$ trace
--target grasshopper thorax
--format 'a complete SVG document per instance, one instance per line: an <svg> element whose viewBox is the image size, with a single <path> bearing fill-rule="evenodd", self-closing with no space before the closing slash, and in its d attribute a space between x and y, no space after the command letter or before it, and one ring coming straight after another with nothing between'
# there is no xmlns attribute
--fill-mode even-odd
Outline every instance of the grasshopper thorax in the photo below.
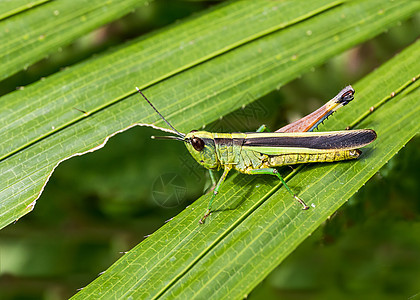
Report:
<svg viewBox="0 0 420 300"><path fill-rule="evenodd" d="M185 136L184 141L188 150L196 161L203 166L208 169L217 169L220 167L220 163L217 157L214 139L212 133L204 131L192 131Z"/></svg>

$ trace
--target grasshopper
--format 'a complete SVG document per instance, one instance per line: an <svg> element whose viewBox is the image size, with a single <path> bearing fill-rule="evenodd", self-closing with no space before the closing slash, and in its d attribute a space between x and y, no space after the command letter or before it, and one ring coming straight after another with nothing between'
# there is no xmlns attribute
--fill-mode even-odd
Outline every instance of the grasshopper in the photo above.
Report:
<svg viewBox="0 0 420 300"><path fill-rule="evenodd" d="M210 177L213 182L213 193L204 216L198 222L202 224L212 211L212 204L228 174L232 169L249 175L266 174L277 176L287 190L302 206L304 210L309 208L302 199L293 193L275 167L305 163L328 162L357 159L361 154L360 148L369 144L377 138L374 130L368 129L325 132L312 132L322 122L338 109L344 106L354 99L354 90L351 86L347 86L323 106L309 115L274 132L267 132L266 126L262 125L256 132L246 133L216 133L193 130L187 134L181 133L172 126L159 112L137 87L136 89L171 129L160 129L176 136L155 137L160 138L179 140L183 142L192 156L197 162L210 171ZM216 184L212 170L224 169L223 174Z"/></svg>

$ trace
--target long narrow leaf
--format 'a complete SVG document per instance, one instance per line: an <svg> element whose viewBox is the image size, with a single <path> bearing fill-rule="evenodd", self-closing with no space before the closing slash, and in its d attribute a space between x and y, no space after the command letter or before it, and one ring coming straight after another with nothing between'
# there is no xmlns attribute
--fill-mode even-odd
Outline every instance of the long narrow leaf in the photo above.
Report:
<svg viewBox="0 0 420 300"><path fill-rule="evenodd" d="M0 2L0 20L28 9L46 2L50 1L52 0L4 0Z"/></svg>
<svg viewBox="0 0 420 300"><path fill-rule="evenodd" d="M135 92L134 86L139 85L142 89L155 84L144 91L179 130L187 130L201 126L254 100L296 77L301 73L360 41L365 40L381 32L395 22L412 14L419 7L419 3L409 1L396 3L373 0L347 3L338 7L333 2L324 5L325 12L319 14L319 9L305 10L293 4L289 14L278 13L280 3L269 1L257 7L243 1L224 6L210 13L138 42L50 77L23 90L14 92L1 98L2 103L0 115L5 125L0 130L2 159L0 166L2 177L0 189L0 216L1 228L32 210L54 168L63 160L101 147L108 137L137 123L153 123L157 118L147 105L139 101L138 96L126 97ZM257 11L268 18L267 26L243 25L252 20ZM231 28L222 38L219 33L223 28ZM280 20L285 20L280 27L272 27ZM72 108L84 110L86 114Z"/></svg>
<svg viewBox="0 0 420 300"><path fill-rule="evenodd" d="M331 1L319 0L312 5L295 9L295 5L269 2L265 6L243 2L239 2L222 8L202 17L169 29L148 39L141 40L100 58L91 60L47 79L21 91L9 94L1 99L4 104L1 108L0 114L4 121L5 126L0 129L0 138L3 142L0 146L0 158L6 157L46 136L51 135L63 128L72 124L83 118L84 114L76 113L74 107L92 114L134 93L136 84L143 89L191 67L248 42L309 17L336 4ZM258 23L255 14L264 14L268 16ZM279 11L291 11L286 15L280 15ZM226 29L226 34L221 38L219 33ZM20 134L23 127L26 134ZM280 16L283 22L279 23Z"/></svg>
<svg viewBox="0 0 420 300"><path fill-rule="evenodd" d="M327 130L342 129L353 123L371 107L387 101L358 124L358 128L373 128L379 136L374 143L364 149L361 157L356 161L306 166L287 183L312 206L310 210L302 211L300 206L274 178L239 175L231 176L221 190L214 207L215 211L205 225L199 226L198 221L205 210L210 196L206 194L128 253L97 279L76 295L74 299L106 297L142 299L151 298L243 298L277 266L292 251L370 178L406 143L420 130L420 108L417 104L420 94L419 83L413 80L419 77L419 63L415 54L420 51L420 40L355 85L357 99L335 115L334 120L321 129Z"/></svg>
<svg viewBox="0 0 420 300"><path fill-rule="evenodd" d="M0 22L0 58L1 64L0 80L6 78L38 61L62 47L67 45L76 38L98 27L127 14L135 8L145 4L146 0L103 1L98 0L74 0L70 1L53 1L45 3L41 1L26 3L30 1L17 1L11 4L0 2L0 11L6 16L15 14ZM30 10L20 11L29 6ZM31 8L31 5L38 5ZM2 8L6 10L3 13Z"/></svg>

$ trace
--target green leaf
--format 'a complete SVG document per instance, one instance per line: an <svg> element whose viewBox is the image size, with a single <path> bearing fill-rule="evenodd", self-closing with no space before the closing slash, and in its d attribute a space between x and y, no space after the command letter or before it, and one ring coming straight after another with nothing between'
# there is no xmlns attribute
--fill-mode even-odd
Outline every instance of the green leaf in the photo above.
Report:
<svg viewBox="0 0 420 300"><path fill-rule="evenodd" d="M4 0L0 2L0 20L28 9L46 2L50 1L52 0Z"/></svg>
<svg viewBox="0 0 420 300"><path fill-rule="evenodd" d="M344 2L319 0L308 2L240 1L219 6L207 13L120 47L49 77L22 90L11 93L1 98L0 115L4 125L0 130L0 175L0 226L3 227L32 210L54 168L65 159L98 149L110 136L141 123L154 123L164 125L150 108L135 93L134 86L138 85L168 119L181 131L188 131L210 122L266 94L346 49L374 36L417 11L420 4L412 1L386 2L377 0ZM322 215L319 219L311 219L311 230L325 218L322 197L312 197L314 189L330 184L331 177L307 189L299 187L316 181L309 171L315 167L307 167L290 181L292 187L314 201L316 208L303 215L271 178L236 175L230 177L217 200L218 208L229 207L234 209L213 214L209 221L210 226L198 227L197 220L202 214L209 196L205 196L127 255L78 296L121 296L131 294L141 297L151 297L170 292L176 294L178 285L194 277L217 275L221 272L194 268L200 264L208 264L208 254L227 249L224 245L242 235L263 233L260 226L269 224L256 222L253 216L270 203L271 207L266 217L280 216L277 231L288 225L290 221L283 211L298 221L305 221L307 217ZM248 282L229 285L233 297L249 292L280 260L269 257L271 263ZM404 71L396 70L405 76L393 76L397 83L387 83L378 90L373 89L374 103L379 95L404 85L417 62L413 60ZM289 247L277 257L283 258L304 238L281 235ZM371 175L370 170L354 180L350 190L355 189ZM262 251L260 246L244 246L252 240L243 240L243 251ZM340 117L342 128L362 113L355 108L347 123ZM339 164L336 168L353 167L352 162ZM217 288L219 277L207 281ZM249 262L243 267L249 269L254 260L246 256ZM218 262L213 268L222 268L225 264ZM252 227L240 227L251 221ZM230 253L227 257L231 260L237 256ZM124 284L118 284L119 278L124 278ZM85 111L85 115L73 107Z"/></svg>
<svg viewBox="0 0 420 300"><path fill-rule="evenodd" d="M57 165L64 160L102 147L109 137L138 123L162 123L153 111L136 95L127 97L135 93L134 86L139 85L161 111L179 130L184 131L206 124L260 97L294 78L304 71L324 61L333 55L359 42L383 31L387 26L413 13L420 4L409 1L398 4L398 11L393 2L382 4L378 14L378 1L353 2L332 8L315 16L324 1L314 4L318 8L309 11L302 5L295 6L295 2L280 3L269 1L263 6L240 1L220 8L209 13L107 54L63 71L24 89L13 92L1 98L0 116L6 125L0 128L1 182L0 227L7 225L32 210L46 183ZM268 16L267 22L257 23L256 14ZM295 24L282 30L277 30L280 19L281 29L289 24ZM222 38L219 33L225 28L230 28ZM296 24L303 16L312 16ZM337 4L326 4L325 9ZM74 108L85 111L85 115Z"/></svg>
<svg viewBox="0 0 420 300"><path fill-rule="evenodd" d="M106 1L96 0L53 1L45 3L47 1L24 1L20 0L11 2L0 2L0 19L8 17L0 23L0 61L2 61L0 76L0 81L40 60L60 48L67 45L76 38L98 27L127 14L135 8L144 4L147 0L128 0L120 1L110 0Z"/></svg>
<svg viewBox="0 0 420 300"><path fill-rule="evenodd" d="M272 178L260 178L238 174L229 178L219 194L214 206L215 211L209 218L206 224L199 226L198 221L205 211L210 195L205 195L125 255L102 275L72 298L127 297L138 299L162 297L167 298L243 298L260 282L311 233L335 211L371 177L406 143L419 131L420 107L416 104L420 95L419 81L410 87L412 92L398 93L391 99L391 93L403 89L407 91L413 77L419 77L419 65L415 55L420 49L420 40L399 55L355 85L358 98L337 114L333 122L327 122L325 130L342 128L354 121L363 113L383 99L390 99L360 123L360 128L374 128L378 135L377 140L363 150L362 156L356 161L339 163L308 165L299 171L288 183L312 207L307 211L302 211L300 205L292 199L285 189Z"/></svg>
<svg viewBox="0 0 420 300"><path fill-rule="evenodd" d="M319 12L321 8L325 10L335 5L336 2L320 0L311 6L296 10L294 5L276 4L268 4L264 6L242 2L217 10L210 14L167 30L148 39L139 41L98 59L92 59L86 63L64 71L23 91L13 93L3 98L7 104L5 118L7 126L0 129L0 139L5 142L0 146L0 158L4 158L34 143L39 139L53 134L59 130L79 121L84 116L74 110L75 107L92 114L134 93L136 84L143 89L212 58L253 40L309 17ZM241 56L231 55L235 57L239 68L246 68L249 73L252 66L242 66ZM182 97L187 91L178 95L166 91L167 97L171 99ZM20 134L22 127L16 127L14 122L17 118L26 131L24 135ZM259 23L255 13L267 15L267 19ZM283 17L284 21L279 23L279 10L290 13ZM256 45L248 49L248 55L255 57ZM225 27L231 29L220 39L220 33ZM26 112L32 114L22 120L22 116L27 114L20 111L23 105ZM220 114L211 115L205 121L214 120ZM204 96L215 97L209 94L219 92L214 89ZM218 20L213 26L209 26L214 20ZM284 59L283 63L290 61L289 57ZM137 120L144 121L140 114ZM35 111L43 116L33 115ZM216 69L215 72L227 71ZM199 122L201 126L207 122ZM101 141L107 136L102 135ZM184 89L181 84L179 90ZM214 76L218 73L208 75Z"/></svg>

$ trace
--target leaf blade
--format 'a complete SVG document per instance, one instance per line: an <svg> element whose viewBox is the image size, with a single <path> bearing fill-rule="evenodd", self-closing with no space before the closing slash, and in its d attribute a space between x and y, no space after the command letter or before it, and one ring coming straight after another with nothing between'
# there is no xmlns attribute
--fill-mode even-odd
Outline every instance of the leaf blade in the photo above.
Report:
<svg viewBox="0 0 420 300"><path fill-rule="evenodd" d="M328 201L317 200L315 209L309 210L310 218L290 198L286 191L272 183L276 180L239 175L230 177L220 193L214 208L223 210L213 214L210 218L208 227L198 227L197 222L207 205L208 196L202 197L167 224L128 253L96 280L74 297L97 297L100 291L109 296L121 297L126 296L150 298L158 297L171 298L182 295L184 297L209 297L219 298L223 296L238 298L244 297L257 284L315 228L334 211L384 163L385 158L378 161L373 159L373 148L366 148L363 158L359 161L307 167L289 182L292 188L297 188L302 195L311 199L318 193L329 194L334 182L347 180L351 170L358 174L353 166L359 166L361 171L359 177L351 176L352 190L345 186L340 189L333 189L333 193L329 200L338 193L343 193L341 200L328 205ZM355 86L359 98L368 100L358 103L354 101L353 107L340 112L339 117L335 116L334 123L329 122L327 126L328 130L337 126L336 121L344 127L370 106L417 74L418 65L413 54L417 52L420 46L418 42L404 52ZM381 110L391 119L397 116L391 112L401 109L410 120L410 113L418 113L419 109L412 110L413 98L408 98L410 105L400 102L396 102L396 98ZM259 250L246 245L253 240L267 246L263 248L270 253L259 257L254 255L252 261L246 253L239 262L235 261L234 267L228 263L233 262L240 251L248 251ZM381 114L371 118L367 118L361 127L373 127L382 137L376 143L389 137L384 129L388 128L388 123L378 126L377 120L385 120ZM418 130L418 124L412 122L407 125L411 129L393 146L400 147ZM102 284L113 281L114 277L125 283L117 288L103 292ZM265 243L275 236L281 236L287 238L282 245ZM263 240L256 239L261 231L256 230L259 226L265 226ZM290 233L284 234L280 232L283 228L295 230L296 237ZM374 169L369 169L369 163L373 160L376 165ZM378 151L387 151L387 146L381 146ZM328 185L320 184L321 180L327 180ZM278 216L276 220L266 220L273 216ZM404 73L403 78L392 74ZM206 289L201 289L207 283L211 285ZM254 265L256 257L261 261ZM382 88L383 82L387 83L386 88ZM392 151L384 154L390 157ZM371 90L378 91L372 95ZM258 183L261 187L256 190ZM230 284L229 280L236 281ZM215 274L221 276L211 277Z"/></svg>
<svg viewBox="0 0 420 300"><path fill-rule="evenodd" d="M17 3L3 5L11 10L7 14L8 18L0 22L0 59L2 63L0 78L2 80L29 66L54 52L59 48L67 45L76 38L106 23L116 19L130 12L136 7L143 5L146 1L125 0L121 1L95 1L76 0L72 1L33 1L25 5ZM24 10L28 5L29 9Z"/></svg>
<svg viewBox="0 0 420 300"><path fill-rule="evenodd" d="M134 86L138 85L142 90L218 55L283 27L297 22L305 17L309 17L319 12L318 6L325 10L337 3L335 1L319 0L310 7L296 11L292 14L287 15L281 25L277 24L280 15L277 8L269 13L266 22L254 23L255 13L262 13L265 9L277 7L275 3L267 2L268 7L240 2L213 12L210 16L204 16L172 28L165 33L155 35L149 39L142 40L114 52L54 75L55 87L47 80L36 84L36 89L17 91L1 98L5 104L0 110L0 114L6 125L0 129L0 139L5 142L0 146L0 159L4 158L35 142L39 139L52 134L84 118L83 114L75 113L74 106L90 114L94 113L135 93ZM231 30L221 40L219 32L228 26ZM21 126L27 127L26 135L19 135L21 129L16 126L17 122ZM208 25L212 17L217 20L212 28ZM135 84L132 78L136 78L141 84ZM234 13L234 17L230 17L229 12ZM287 11L287 5L281 7ZM249 24L244 30L243 24ZM48 125L54 122L54 128ZM34 118L33 113L38 114Z"/></svg>

